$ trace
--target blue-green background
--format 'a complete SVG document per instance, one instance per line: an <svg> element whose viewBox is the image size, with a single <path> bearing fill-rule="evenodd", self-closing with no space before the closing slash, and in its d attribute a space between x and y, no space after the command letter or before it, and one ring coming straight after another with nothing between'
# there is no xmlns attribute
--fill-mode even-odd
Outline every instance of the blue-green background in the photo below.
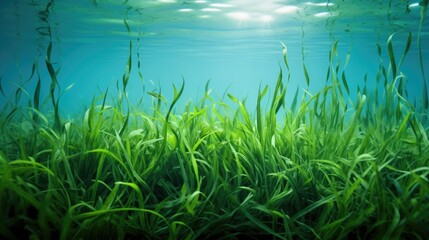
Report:
<svg viewBox="0 0 429 240"><path fill-rule="evenodd" d="M386 48L387 37L396 32L393 40L397 61L401 57L409 31L414 35L412 45L400 71L406 75L410 101L420 103L423 79L420 72L418 57L417 39L421 8L418 1L391 0L373 1L365 0L315 1L274 0L268 1L246 0L209 0L205 1L143 0L116 1L64 0L0 0L0 71L2 88L5 95L0 96L0 105L4 106L14 101L16 89L21 86L29 92L22 94L21 101L31 100L37 77L27 82L34 62L37 62L43 88L42 97L47 99L50 80L45 63L46 51L50 38L48 33L50 29L53 45L51 60L56 68L60 68L58 79L62 90L73 84L72 88L61 96L60 107L63 116L71 118L85 111L94 97L99 96L108 88L111 98L117 96L116 83L121 83L129 55L129 43L132 42L132 75L127 90L129 98L136 103L142 96L149 102L150 96L145 92L162 90L162 94L168 99L172 99L172 84L181 85L183 76L186 84L181 103L189 101L197 102L203 94L206 82L211 78L212 95L221 98L226 91L241 99L247 97L248 107L254 107L259 85L269 85L273 90L280 68L285 69L282 59L282 42L286 45L291 74L287 100L291 99L296 89L307 89L304 78L302 64L306 64L311 81L308 91L314 93L324 86L329 61L328 56L333 42L338 41L338 55L335 60L343 71L347 53L351 51L350 60L345 70L353 98L356 94L358 85L363 86L363 80L366 73L370 89L374 85L376 73L381 60L388 67L389 60ZM426 22L422 30L422 46L424 66L427 67L429 48L429 29ZM143 80L139 78L137 65L138 59L137 52L140 57ZM382 60L378 57L376 43L382 46ZM41 14L51 2L48 13L44 22ZM51 104L47 100L44 105L48 110ZM126 30L125 19L131 31Z"/></svg>

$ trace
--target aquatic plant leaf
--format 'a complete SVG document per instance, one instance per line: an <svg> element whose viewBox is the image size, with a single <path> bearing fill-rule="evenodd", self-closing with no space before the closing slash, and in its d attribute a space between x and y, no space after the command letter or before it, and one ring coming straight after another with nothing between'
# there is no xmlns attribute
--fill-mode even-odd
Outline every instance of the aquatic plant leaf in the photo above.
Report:
<svg viewBox="0 0 429 240"><path fill-rule="evenodd" d="M54 96L55 90L57 86L58 82L57 81L57 77L53 67L51 63L46 58L46 64L49 74L51 78L50 93L54 102L55 97Z"/></svg>
<svg viewBox="0 0 429 240"><path fill-rule="evenodd" d="M304 75L307 87L309 86L310 82L310 80L307 69L305 64L303 62L303 67Z"/></svg>
<svg viewBox="0 0 429 240"><path fill-rule="evenodd" d="M15 92L15 104L18 105L21 95L21 94L23 90L23 88L19 86L18 87Z"/></svg>
<svg viewBox="0 0 429 240"><path fill-rule="evenodd" d="M123 124L119 132L119 134L121 137L127 127L128 125L130 113L128 108L127 112L127 115L126 116Z"/></svg>
<svg viewBox="0 0 429 240"><path fill-rule="evenodd" d="M74 83L71 84L64 89L63 92L63 93L70 90L72 88L74 88L72 87L76 84Z"/></svg>
<svg viewBox="0 0 429 240"><path fill-rule="evenodd" d="M109 88L108 86L104 94L102 103L101 107L101 111L103 111L105 108L106 101L109 89Z"/></svg>
<svg viewBox="0 0 429 240"><path fill-rule="evenodd" d="M133 164L132 159L132 155L131 150L128 139L123 140L120 135L122 133L116 133L115 138L121 152L120 153L125 160L125 163L128 164L127 173L129 177L133 177L137 182L143 185L147 185L146 184L136 170L136 166ZM125 121L128 122L128 120ZM125 141L125 146L124 144Z"/></svg>
<svg viewBox="0 0 429 240"><path fill-rule="evenodd" d="M244 209L241 210L241 211L246 217L247 218L252 222L259 228L263 229L265 232L269 233L273 236L275 236L279 238L280 239L284 238L283 237L274 231L261 221L257 218L253 216L250 212Z"/></svg>
<svg viewBox="0 0 429 240"><path fill-rule="evenodd" d="M18 108L15 108L10 112L9 113L3 121L2 129L6 126L7 122L11 119L16 112L17 112Z"/></svg>
<svg viewBox="0 0 429 240"><path fill-rule="evenodd" d="M252 123L251 119L250 121L250 116L245 106L245 98L243 101L239 101L237 102L239 106L239 110L243 118L244 122L248 128L248 129L252 129L253 128Z"/></svg>
<svg viewBox="0 0 429 240"><path fill-rule="evenodd" d="M423 84L423 105L424 109L429 109L429 102L428 87L426 81L424 81Z"/></svg>
<svg viewBox="0 0 429 240"><path fill-rule="evenodd" d="M280 42L282 46L283 59L287 69L289 70L289 66L287 58L287 49L286 45L282 42Z"/></svg>
<svg viewBox="0 0 429 240"><path fill-rule="evenodd" d="M428 92L424 65L423 56L422 46L421 42L421 38L423 26L424 20L425 22L427 8L429 0L424 0L419 3L420 7L421 5L420 16L420 20L418 33L417 38L417 46L419 54L420 73L422 77L423 83L422 96L423 94L423 109L427 110L428 108L429 110L429 105Z"/></svg>
<svg viewBox="0 0 429 240"><path fill-rule="evenodd" d="M349 87L347 81L346 76L344 70L342 73L342 79L341 77L343 85L348 95L350 95Z"/></svg>
<svg viewBox="0 0 429 240"><path fill-rule="evenodd" d="M379 43L376 43L377 51L379 57L381 60L381 51L382 51L381 47Z"/></svg>
<svg viewBox="0 0 429 240"><path fill-rule="evenodd" d="M423 107L425 110L429 110L429 98L428 94L427 83L424 69L423 53L421 45L421 40L422 30L424 22L426 16L427 8L429 0L424 0L420 2L421 9L420 14L420 20L419 27L418 31L417 44L419 55L419 59L420 71L423 81Z"/></svg>
<svg viewBox="0 0 429 240"><path fill-rule="evenodd" d="M387 86L387 72L385 67L383 65L382 67L381 70L382 68L382 73L384 80L384 85Z"/></svg>
<svg viewBox="0 0 429 240"><path fill-rule="evenodd" d="M24 199L36 209L38 210L42 209L42 203L36 199L36 198L32 193L28 192L21 187L16 184L12 181L8 181L5 183L8 189L17 194L20 198Z"/></svg>
<svg viewBox="0 0 429 240"><path fill-rule="evenodd" d="M283 83L282 81L283 77L283 73L281 67L279 73L278 77L274 91L274 93L271 105L270 110L274 115L277 114L277 113L282 105L284 105L285 90L283 87ZM275 116L270 116L273 117Z"/></svg>
<svg viewBox="0 0 429 240"><path fill-rule="evenodd" d="M163 97L160 93L152 92L146 92L146 93L155 98L161 100L165 102L167 101L164 96Z"/></svg>
<svg viewBox="0 0 429 240"><path fill-rule="evenodd" d="M258 94L257 105L256 107L257 125L259 136L262 136L263 134L263 128L264 130L263 123L262 112L261 107L260 105L263 98L266 94L268 90L268 86L265 86L261 93L260 89L260 85L259 84Z"/></svg>
<svg viewBox="0 0 429 240"><path fill-rule="evenodd" d="M397 137L395 137L399 140L400 139L402 135L405 131L407 127L407 123L408 123L411 116L412 116L412 112L408 112L406 116L404 117L402 122L399 126L397 131L396 134Z"/></svg>
<svg viewBox="0 0 429 240"><path fill-rule="evenodd" d="M307 214L308 214L314 210L315 209L322 206L323 205L327 204L335 199L335 195L329 195L331 196L327 196L311 204L297 212L293 217L293 219L299 219Z"/></svg>
<svg viewBox="0 0 429 240"><path fill-rule="evenodd" d="M126 88L130 77L132 66L132 42L130 39L129 48L129 54L128 61L126 66L125 73L124 73L122 78L123 86L123 90L124 94L126 92Z"/></svg>
<svg viewBox="0 0 429 240"><path fill-rule="evenodd" d="M33 101L33 105L36 111L37 110L38 112L39 108L40 96L41 80L39 75L38 78L38 79L34 93ZM32 120L33 118L34 123L38 123L38 116L37 114L33 114Z"/></svg>
<svg viewBox="0 0 429 240"><path fill-rule="evenodd" d="M28 109L33 112L33 121L34 123L32 124L40 124L40 122L39 120L41 119L45 126L46 124L46 127L49 123L49 121L47 117L41 112L38 109L32 108L31 107L29 108Z"/></svg>
<svg viewBox="0 0 429 240"><path fill-rule="evenodd" d="M33 64L32 66L32 70L30 75L26 82L24 84L30 81L33 77L37 68L38 61L36 60Z"/></svg>
<svg viewBox="0 0 429 240"><path fill-rule="evenodd" d="M110 209L110 208L114 202L117 193L119 189L120 184L115 184L114 188L111 191L104 202L102 206L99 210L105 210Z"/></svg>
<svg viewBox="0 0 429 240"><path fill-rule="evenodd" d="M94 149L86 151L84 154L95 153L101 153L105 155L109 156L119 164L123 169L127 169L125 164L123 160L114 153L111 151L107 149L101 148L96 148L98 149Z"/></svg>
<svg viewBox="0 0 429 240"><path fill-rule="evenodd" d="M33 102L34 108L38 110L39 109L40 95L41 81L40 76L39 76L36 86L34 93L34 97Z"/></svg>
<svg viewBox="0 0 429 240"><path fill-rule="evenodd" d="M206 83L204 88L205 90L205 94L208 95L210 94L210 89L209 88L211 79L209 79Z"/></svg>
<svg viewBox="0 0 429 240"><path fill-rule="evenodd" d="M363 95L367 95L367 82L368 76L367 72L364 76L364 86L362 91Z"/></svg>
<svg viewBox="0 0 429 240"><path fill-rule="evenodd" d="M404 49L403 55L402 56L399 62L398 67L399 69L399 67L402 63L410 48L412 41L412 32L409 32L408 35L406 45Z"/></svg>
<svg viewBox="0 0 429 240"><path fill-rule="evenodd" d="M185 84L185 81L183 77L182 78L182 85L180 89L178 91L175 85L173 83L174 96L172 101L168 110L165 119L167 123L169 118L169 117L172 110L174 106L177 102L181 96L183 92Z"/></svg>
<svg viewBox="0 0 429 240"><path fill-rule="evenodd" d="M51 59L52 45L52 41L50 41L48 45L46 58L48 61L49 63Z"/></svg>
<svg viewBox="0 0 429 240"><path fill-rule="evenodd" d="M330 64L329 62L330 66L333 62L333 58L336 56L337 52L338 45L339 41L337 40L336 40L333 45L331 49L330 56L329 54Z"/></svg>
<svg viewBox="0 0 429 240"><path fill-rule="evenodd" d="M134 212L149 213L160 218L167 225L168 225L168 221L159 213L153 210L147 209L136 208L128 207L123 207L121 208L116 208L104 209L96 210L89 212L82 213L74 217L74 220L79 221L87 219L95 218L99 218L102 216L111 214L115 213L128 212ZM114 187L119 186L118 184Z"/></svg>
<svg viewBox="0 0 429 240"><path fill-rule="evenodd" d="M294 95L291 106L291 111L294 112L295 112L297 104L297 99L299 91L299 90L298 86L297 88ZM314 104L317 105L317 103Z"/></svg>
<svg viewBox="0 0 429 240"><path fill-rule="evenodd" d="M337 75L339 71L340 65L340 63L338 62L335 68L335 74Z"/></svg>
<svg viewBox="0 0 429 240"><path fill-rule="evenodd" d="M125 18L123 21L128 33L131 33L131 31L127 20Z"/></svg>
<svg viewBox="0 0 429 240"><path fill-rule="evenodd" d="M390 35L387 41L387 43L388 53L392 70L393 76L394 79L396 76L397 70L395 58L394 53L392 41L393 37L396 34L394 33Z"/></svg>
<svg viewBox="0 0 429 240"><path fill-rule="evenodd" d="M344 135L343 140L344 138L343 146L343 150L342 154L344 154L347 148L346 146L348 146L358 125L359 123L359 118L363 108L364 108L366 100L366 95L358 96L358 97L356 105L356 111L352 120L351 124L349 124L349 128Z"/></svg>
<svg viewBox="0 0 429 240"><path fill-rule="evenodd" d="M3 90L2 84L3 82L2 81L2 77L4 76L0 76L0 91L3 96L6 97L6 96Z"/></svg>
<svg viewBox="0 0 429 240"><path fill-rule="evenodd" d="M227 93L228 98L232 100L233 102L238 103L241 101L238 99L233 95L229 93Z"/></svg>
<svg viewBox="0 0 429 240"><path fill-rule="evenodd" d="M346 59L344 65L344 70L346 68L349 62L351 55L351 47L348 53L347 52Z"/></svg>
<svg viewBox="0 0 429 240"><path fill-rule="evenodd" d="M61 131L62 133L61 120L59 114L59 108L58 99L54 105L54 126L53 126L56 131L60 133Z"/></svg>
<svg viewBox="0 0 429 240"><path fill-rule="evenodd" d="M20 167L24 166L29 165L29 169L31 167L32 170L37 170L38 173L43 172L47 173L48 175L55 176L55 173L50 169L44 165L40 163L34 161L28 160L18 160L20 159L9 162L9 164L10 166L15 167L15 165L17 165L16 167Z"/></svg>

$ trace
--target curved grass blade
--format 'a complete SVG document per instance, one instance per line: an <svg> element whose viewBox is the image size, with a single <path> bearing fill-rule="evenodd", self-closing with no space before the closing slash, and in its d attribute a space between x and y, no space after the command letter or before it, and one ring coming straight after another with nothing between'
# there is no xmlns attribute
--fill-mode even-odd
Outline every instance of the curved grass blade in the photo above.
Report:
<svg viewBox="0 0 429 240"><path fill-rule="evenodd" d="M281 67L280 70L275 88L273 97L270 110L274 116L277 113L282 105L284 105L285 90L283 86L283 81L282 83L283 75Z"/></svg>
<svg viewBox="0 0 429 240"><path fill-rule="evenodd" d="M36 59L32 66L32 70L30 76L24 84L30 81L33 77L35 73L37 68L38 62Z"/></svg>
<svg viewBox="0 0 429 240"><path fill-rule="evenodd" d="M392 71L393 75L393 79L395 79L397 71L397 68L394 54L392 40L395 33L394 33L390 35L387 41L387 45L388 53L390 61Z"/></svg>
<svg viewBox="0 0 429 240"><path fill-rule="evenodd" d="M299 91L299 90L298 86L295 92L291 106L291 111L294 112L295 112L297 104L297 99Z"/></svg>
<svg viewBox="0 0 429 240"><path fill-rule="evenodd" d="M287 69L289 70L289 66L287 58L287 49L286 45L282 42L280 42L282 46L283 59Z"/></svg>
<svg viewBox="0 0 429 240"><path fill-rule="evenodd" d="M121 137L127 127L128 125L130 113L129 108L128 108L126 117L122 126L119 132L119 134Z"/></svg>
<svg viewBox="0 0 429 240"><path fill-rule="evenodd" d="M9 120L11 119L18 109L19 108L14 108L6 117L4 121L3 122L2 128L3 130Z"/></svg>
<svg viewBox="0 0 429 240"><path fill-rule="evenodd" d="M256 226L261 229L265 231L265 232L271 234L274 238L274 236L280 239L283 239L283 237L277 233L272 229L269 227L256 217L254 216L248 211L244 209L242 209L242 213Z"/></svg>
<svg viewBox="0 0 429 240"><path fill-rule="evenodd" d="M402 56L398 64L398 70L401 65L410 48L412 40L412 32L409 32L408 35L406 45L404 49L403 55Z"/></svg>
<svg viewBox="0 0 429 240"><path fill-rule="evenodd" d="M346 77L344 70L342 73L342 77L341 77L343 85L348 95L350 95L350 92Z"/></svg>
<svg viewBox="0 0 429 240"><path fill-rule="evenodd" d="M41 82L40 76L39 75L38 79L34 93L33 104L34 108L38 110L39 108L40 98Z"/></svg>
<svg viewBox="0 0 429 240"><path fill-rule="evenodd" d="M125 18L123 21L128 33L131 33L130 27L127 20Z"/></svg>
<svg viewBox="0 0 429 240"><path fill-rule="evenodd" d="M309 87L310 81L309 75L305 64L303 62L303 67L304 75L307 87Z"/></svg>
<svg viewBox="0 0 429 240"><path fill-rule="evenodd" d="M185 81L182 75L182 85L178 92L177 88L173 83L174 95L173 100L168 110L165 119L167 123L169 118L169 117L174 106L176 104L183 92L185 84Z"/></svg>

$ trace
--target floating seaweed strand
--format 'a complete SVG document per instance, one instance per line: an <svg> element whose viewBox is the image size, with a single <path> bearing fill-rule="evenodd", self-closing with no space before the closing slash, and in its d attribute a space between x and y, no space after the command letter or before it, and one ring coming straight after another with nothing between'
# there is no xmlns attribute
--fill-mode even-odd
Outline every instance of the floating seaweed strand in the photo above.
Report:
<svg viewBox="0 0 429 240"><path fill-rule="evenodd" d="M45 22L47 25L47 29L49 37L49 44L47 49L45 61L47 69L51 78L50 93L51 99L54 109L54 127L53 127L56 132L61 132L61 121L59 115L59 102L60 96L55 97L55 91L56 89L60 90L57 77L58 71L54 69L51 59L52 45L52 33L50 24L48 20L49 15L54 5L54 1L50 0L47 4L45 9L39 13L41 21Z"/></svg>
<svg viewBox="0 0 429 240"><path fill-rule="evenodd" d="M422 0L420 3L421 8L420 17L420 21L418 33L418 37L417 41L419 54L419 62L421 73L423 80L423 106L424 110L428 110L429 104L428 95L427 84L425 76L423 64L423 60L421 44L421 33L426 14L428 4L429 0Z"/></svg>

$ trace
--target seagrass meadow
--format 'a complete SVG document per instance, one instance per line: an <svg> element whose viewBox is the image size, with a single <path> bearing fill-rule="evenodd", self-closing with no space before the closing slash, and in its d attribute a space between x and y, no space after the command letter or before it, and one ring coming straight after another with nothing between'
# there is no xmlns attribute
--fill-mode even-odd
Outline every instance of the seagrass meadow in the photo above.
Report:
<svg viewBox="0 0 429 240"><path fill-rule="evenodd" d="M357 75L349 62L357 52L340 50L344 40L335 38L335 22L348 15L336 14L337 1L311 3L318 7L330 7L332 19L323 21L330 30L328 47L321 50L324 54L321 70L314 71L314 61L307 60L311 54L302 46L297 47L281 39L274 42L275 70L272 85L264 82L251 83L254 98L224 89L224 94L219 96L214 89L220 89L215 79L205 81L197 98L186 95L186 89L195 89L193 81L182 76L180 82L154 87L145 76L145 63L139 46L144 46L145 34L132 32L138 25L132 14L134 0L118 4L128 10L118 24L123 31L120 38L125 40L121 54L120 77L113 80L112 86L101 87L87 82L76 92L72 92L80 84L65 81L61 68L68 63L60 60L59 24L52 23L55 10L62 1L28 1L30 8L36 8L40 24L47 28L37 29L43 43L36 58L29 56L29 69L22 69L20 80L10 79L5 69L0 78L0 92L3 101L0 118L0 239L311 239L426 239L429 234L429 128L427 81L425 77L425 19L428 0L417 4L406 1L391 1L388 10L393 14L397 5L404 4L409 10L418 8L416 26L409 31L406 23L402 25L371 45L376 64L371 64L372 73ZM240 6L240 0L215 2L197 1L180 2L172 1L153 1L144 7L175 9L179 14L196 11L194 5L211 3L209 13ZM66 97L93 87L84 103L74 102ZM307 2L307 7L287 5L289 10L307 11L314 6ZM95 9L103 9L103 1L86 1ZM305 44L305 27L299 27L300 44ZM413 85L406 72L422 79ZM414 70L407 71L407 61L411 61ZM185 21L170 16L168 21ZM107 71L101 64L96 72ZM300 55L298 59L293 55L297 48ZM170 71L166 66L155 71Z"/></svg>

